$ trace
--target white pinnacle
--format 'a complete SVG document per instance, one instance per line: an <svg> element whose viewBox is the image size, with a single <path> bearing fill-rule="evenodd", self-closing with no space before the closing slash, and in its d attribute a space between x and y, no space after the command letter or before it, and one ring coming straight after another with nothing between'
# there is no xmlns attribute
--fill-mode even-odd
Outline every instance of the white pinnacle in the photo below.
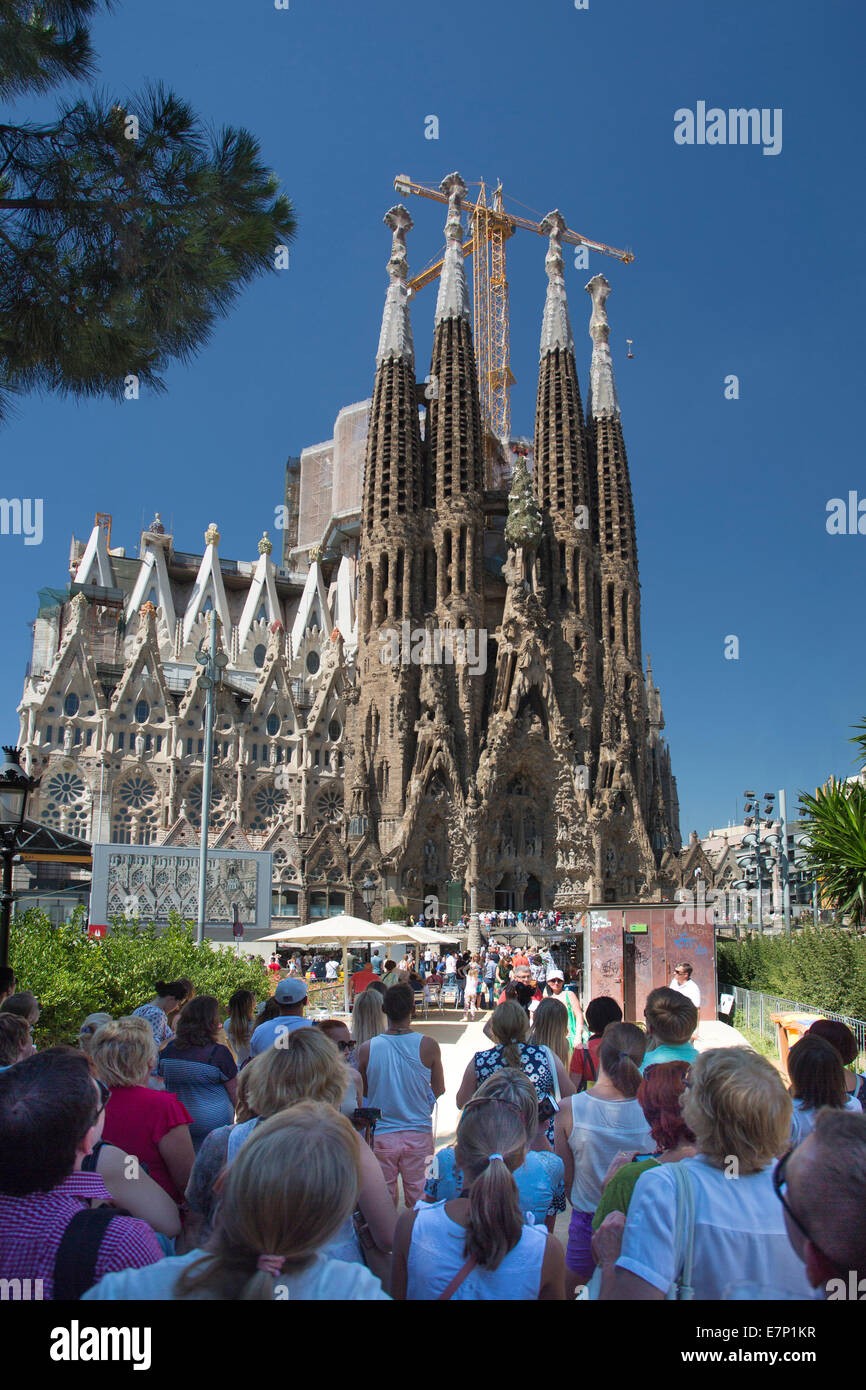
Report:
<svg viewBox="0 0 866 1390"><path fill-rule="evenodd" d="M403 205L396 205L385 215L384 222L392 231L392 248L388 266L390 282L386 297L376 361L378 365L391 358L403 359L414 364L414 347L409 309L409 293L406 283L408 272L406 237L413 224L412 217Z"/></svg>
<svg viewBox="0 0 866 1390"><path fill-rule="evenodd" d="M540 230L551 238L545 264L549 282L543 316L540 351L541 358L558 348L574 352L574 342L568 309L562 252L562 235L566 227L565 219L557 209L546 216L540 225Z"/></svg>
<svg viewBox="0 0 866 1390"><path fill-rule="evenodd" d="M589 329L593 342L593 349L590 373L590 396L587 413L595 418L608 417L618 418L620 414L608 339L610 330L605 307L611 286L602 274L597 274L588 283L585 288L593 299L593 309Z"/></svg>
<svg viewBox="0 0 866 1390"><path fill-rule="evenodd" d="M440 186L440 190L449 200L448 216L445 224L446 248L441 274L435 317L436 324L448 318L463 318L468 322L470 318L470 302L463 255L463 232L461 210L462 200L467 191L467 186L458 172L445 177Z"/></svg>

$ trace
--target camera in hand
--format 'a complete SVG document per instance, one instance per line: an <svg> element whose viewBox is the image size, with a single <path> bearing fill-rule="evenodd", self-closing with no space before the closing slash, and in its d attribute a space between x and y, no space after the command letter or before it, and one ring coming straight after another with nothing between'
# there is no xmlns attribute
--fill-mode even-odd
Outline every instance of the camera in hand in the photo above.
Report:
<svg viewBox="0 0 866 1390"><path fill-rule="evenodd" d="M366 1122L377 1123L382 1119L382 1113L381 1109L373 1107L359 1107L354 1110L352 1117L352 1121L362 1123Z"/></svg>
<svg viewBox="0 0 866 1390"><path fill-rule="evenodd" d="M553 1116L558 1112L559 1106L552 1096L545 1096L540 1102L538 1108L539 1122L548 1123Z"/></svg>

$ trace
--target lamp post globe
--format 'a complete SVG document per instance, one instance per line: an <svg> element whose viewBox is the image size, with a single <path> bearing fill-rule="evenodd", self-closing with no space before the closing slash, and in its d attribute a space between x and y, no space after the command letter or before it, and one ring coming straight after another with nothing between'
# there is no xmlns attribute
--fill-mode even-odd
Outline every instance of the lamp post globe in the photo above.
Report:
<svg viewBox="0 0 866 1390"><path fill-rule="evenodd" d="M368 873L363 882L361 888L361 892L363 900L368 912L368 918L372 922L372 909L376 894L376 883Z"/></svg>
<svg viewBox="0 0 866 1390"><path fill-rule="evenodd" d="M8 966L10 920L13 897L12 890L12 869L20 832L24 823L29 795L39 785L39 779L30 778L20 766L20 749L14 746L3 746L5 761L0 771L0 840L2 847L3 873L0 900L0 965Z"/></svg>

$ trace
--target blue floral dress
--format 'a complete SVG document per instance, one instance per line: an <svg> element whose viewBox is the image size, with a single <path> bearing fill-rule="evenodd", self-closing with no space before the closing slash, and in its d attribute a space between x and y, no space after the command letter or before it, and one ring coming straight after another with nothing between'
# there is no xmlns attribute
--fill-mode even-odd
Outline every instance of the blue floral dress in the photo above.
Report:
<svg viewBox="0 0 866 1390"><path fill-rule="evenodd" d="M540 1102L546 1096L555 1097L555 1080L547 1053L543 1048L531 1043L518 1044L521 1060L521 1067L535 1088ZM508 1065L504 1058L504 1047L496 1046L475 1054L476 1089L491 1076L502 1070ZM552 1146L554 1138L554 1120L552 1116L547 1127L547 1137Z"/></svg>

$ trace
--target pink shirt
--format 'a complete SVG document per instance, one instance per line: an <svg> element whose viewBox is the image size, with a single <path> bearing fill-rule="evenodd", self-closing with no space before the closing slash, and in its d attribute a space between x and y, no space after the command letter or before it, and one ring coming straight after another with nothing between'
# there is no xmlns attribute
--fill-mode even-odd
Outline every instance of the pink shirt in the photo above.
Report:
<svg viewBox="0 0 866 1390"><path fill-rule="evenodd" d="M113 1089L105 1111L103 1139L134 1155L146 1166L149 1176L162 1187L177 1204L182 1203L183 1195L176 1189L158 1148L160 1141L174 1128L182 1124L191 1125L191 1116L186 1108L173 1093L156 1091L146 1087L136 1086Z"/></svg>
<svg viewBox="0 0 866 1390"><path fill-rule="evenodd" d="M23 1197L0 1194L0 1277L7 1279L42 1279L44 1299L52 1299L55 1258L68 1221L93 1201L112 1201L101 1177L96 1173L74 1172L49 1192L34 1192ZM152 1265L163 1258L163 1252L151 1228L143 1220L118 1216L113 1219L107 1228L100 1247L95 1268L95 1281L107 1273Z"/></svg>

